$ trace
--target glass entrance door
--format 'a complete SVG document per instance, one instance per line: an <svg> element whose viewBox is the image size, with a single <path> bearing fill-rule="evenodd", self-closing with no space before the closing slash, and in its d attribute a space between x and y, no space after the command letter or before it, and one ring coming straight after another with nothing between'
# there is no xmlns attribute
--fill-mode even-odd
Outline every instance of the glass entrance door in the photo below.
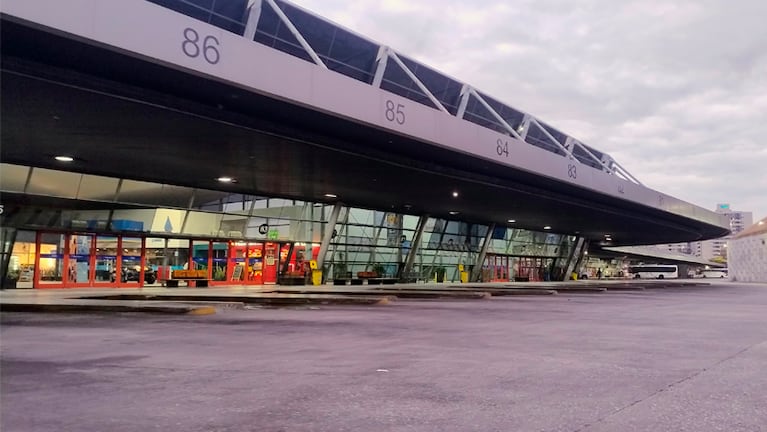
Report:
<svg viewBox="0 0 767 432"><path fill-rule="evenodd" d="M263 284L276 284L278 279L278 270L280 262L279 247L279 243L267 242L264 246L263 273Z"/></svg>
<svg viewBox="0 0 767 432"><path fill-rule="evenodd" d="M485 260L485 268L490 271L490 281L495 282L505 282L509 281L509 256L493 255L488 255Z"/></svg>
<svg viewBox="0 0 767 432"><path fill-rule="evenodd" d="M251 243L240 242L233 243L229 249L229 265L227 269L228 275L227 279L235 283L239 283L249 285L259 285L264 283L264 245L261 243Z"/></svg>
<svg viewBox="0 0 767 432"><path fill-rule="evenodd" d="M90 234L71 234L69 237L69 242L67 266L67 284L70 286L79 286L84 287L91 286L92 272L94 265L92 261L92 248L94 245L94 236Z"/></svg>
<svg viewBox="0 0 767 432"><path fill-rule="evenodd" d="M66 235L57 233L38 233L39 252L35 266L35 285L42 288L55 287L64 287L64 281Z"/></svg>
<svg viewBox="0 0 767 432"><path fill-rule="evenodd" d="M117 274L118 238L114 236L106 236L98 235L95 240L95 261L94 284L99 285L116 283Z"/></svg>
<svg viewBox="0 0 767 432"><path fill-rule="evenodd" d="M120 264L120 277L117 282L123 286L134 287L142 286L145 278L145 272L143 256L143 238L121 237Z"/></svg>

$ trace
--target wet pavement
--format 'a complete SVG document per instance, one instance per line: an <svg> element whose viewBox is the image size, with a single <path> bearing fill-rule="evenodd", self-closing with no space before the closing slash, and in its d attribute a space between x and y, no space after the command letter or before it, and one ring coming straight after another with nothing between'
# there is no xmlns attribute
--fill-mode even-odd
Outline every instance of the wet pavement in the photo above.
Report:
<svg viewBox="0 0 767 432"><path fill-rule="evenodd" d="M216 315L198 316L125 313L91 314L2 313L0 424L2 431L135 431L158 430L213 431L767 431L767 380L763 371L767 360L767 284L714 283L710 285L617 286L602 292L560 290L557 295L486 297L482 299L398 299L384 306L340 305L307 305L278 308L221 307ZM12 293L23 296L47 296L64 294Z"/></svg>

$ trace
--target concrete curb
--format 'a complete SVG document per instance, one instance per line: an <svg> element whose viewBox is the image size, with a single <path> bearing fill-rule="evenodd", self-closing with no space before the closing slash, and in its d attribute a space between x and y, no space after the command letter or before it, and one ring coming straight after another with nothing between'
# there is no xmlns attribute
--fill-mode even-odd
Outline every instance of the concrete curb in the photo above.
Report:
<svg viewBox="0 0 767 432"><path fill-rule="evenodd" d="M55 302L45 303L4 302L0 304L0 312L55 313L93 313L116 312L130 312L164 314L173 314L208 315L216 313L216 309L211 306L196 306L164 304L144 304L140 305L130 304L123 304L75 303L77 302L57 303Z"/></svg>

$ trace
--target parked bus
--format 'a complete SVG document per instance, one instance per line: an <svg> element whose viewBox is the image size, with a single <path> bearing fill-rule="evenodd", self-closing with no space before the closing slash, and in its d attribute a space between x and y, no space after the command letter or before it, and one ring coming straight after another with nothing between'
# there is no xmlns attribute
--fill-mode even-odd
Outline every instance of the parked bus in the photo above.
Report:
<svg viewBox="0 0 767 432"><path fill-rule="evenodd" d="M711 269L707 269L703 270L702 275L703 278L728 278L728 268L713 268Z"/></svg>
<svg viewBox="0 0 767 432"><path fill-rule="evenodd" d="M636 279L655 279L678 278L678 265L655 264L657 265L635 265L629 267L629 277Z"/></svg>

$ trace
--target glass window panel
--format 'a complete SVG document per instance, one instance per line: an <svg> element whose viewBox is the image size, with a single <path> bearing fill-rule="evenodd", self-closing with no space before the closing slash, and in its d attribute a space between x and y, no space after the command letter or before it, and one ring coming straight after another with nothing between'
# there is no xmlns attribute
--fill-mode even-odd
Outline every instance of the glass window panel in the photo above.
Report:
<svg viewBox="0 0 767 432"><path fill-rule="evenodd" d="M503 118L505 122L509 124L513 128L517 130L523 121L524 115L523 113L512 108L483 93L479 93L488 104L494 110Z"/></svg>
<svg viewBox="0 0 767 432"><path fill-rule="evenodd" d="M426 66L416 62L404 56L399 57L408 67L451 114L455 114L460 100L460 91L463 85Z"/></svg>
<svg viewBox="0 0 767 432"><path fill-rule="evenodd" d="M106 230L109 217L109 210L66 210L62 212L61 221L63 227L77 229L100 230Z"/></svg>
<svg viewBox="0 0 767 432"><path fill-rule="evenodd" d="M534 123L531 123L526 138L526 142L535 146L551 152L563 155L565 154L563 150L550 139L543 131L543 130Z"/></svg>
<svg viewBox="0 0 767 432"><path fill-rule="evenodd" d="M2 164L0 167L0 190L11 192L24 192L24 189L30 168L25 166L6 164Z"/></svg>
<svg viewBox="0 0 767 432"><path fill-rule="evenodd" d="M310 62L313 62L311 58L293 35L283 24L271 7L264 5L261 10L261 13L254 40L255 41Z"/></svg>
<svg viewBox="0 0 767 432"><path fill-rule="evenodd" d="M145 269L144 286L161 286L163 277L162 271L165 257L165 243L166 239L162 238L149 237L145 239Z"/></svg>
<svg viewBox="0 0 767 432"><path fill-rule="evenodd" d="M116 278L116 271L118 238L114 236L97 236L95 247L96 262L95 275L95 282L114 282Z"/></svg>
<svg viewBox="0 0 767 432"><path fill-rule="evenodd" d="M187 208L191 199L193 189L184 187L155 183L131 180L123 180L118 196L118 202L132 203L155 206Z"/></svg>
<svg viewBox="0 0 767 432"><path fill-rule="evenodd" d="M39 272L40 284L57 284L63 282L63 261L65 245L65 234L43 233L40 237L39 262Z"/></svg>
<svg viewBox="0 0 767 432"><path fill-rule="evenodd" d="M229 233L224 232L222 233L219 229L224 216L223 214L204 212L190 211L187 217L183 231L184 234L212 236L228 236Z"/></svg>
<svg viewBox="0 0 767 432"><path fill-rule="evenodd" d="M471 95L467 104L467 107L464 114L464 119L479 125L496 131L505 134L510 134L506 128L500 123L497 120L485 106L473 95Z"/></svg>
<svg viewBox="0 0 767 432"><path fill-rule="evenodd" d="M305 12L285 3L279 5L286 15L317 54L327 55L330 51L336 31L336 27L325 21L315 16L310 15Z"/></svg>
<svg viewBox="0 0 767 432"><path fill-rule="evenodd" d="M166 261L168 266L165 272L169 277L172 270L187 269L189 265L189 257L190 259L189 251L190 241L186 239L169 239L167 253L168 256Z"/></svg>
<svg viewBox="0 0 767 432"><path fill-rule="evenodd" d="M232 214L223 214L221 220L219 231L219 236L230 238L240 238L244 236L247 230L248 216Z"/></svg>
<svg viewBox="0 0 767 432"><path fill-rule="evenodd" d="M143 277L145 276L144 271L141 266L142 244L142 238L123 237L122 241L121 260L121 277L120 282L134 285L138 285Z"/></svg>
<svg viewBox="0 0 767 432"><path fill-rule="evenodd" d="M160 205L163 199L162 190L163 184L131 180L123 180L118 196L118 202L156 205Z"/></svg>
<svg viewBox="0 0 767 432"><path fill-rule="evenodd" d="M388 60L381 85L381 88L424 105L435 108L431 101L410 78L394 60Z"/></svg>
<svg viewBox="0 0 767 432"><path fill-rule="evenodd" d="M209 255L210 241L206 241L196 240L192 242L192 261L194 265L194 270L207 270L209 267L209 261L210 253Z"/></svg>
<svg viewBox="0 0 767 432"><path fill-rule="evenodd" d="M244 29L244 25L245 9L247 4L247 0L165 0L148 0L151 2L199 20L205 22L212 24L218 27L235 33L242 34Z"/></svg>
<svg viewBox="0 0 767 432"><path fill-rule="evenodd" d="M176 186L164 184L162 187L163 198L161 202L161 206L169 207L188 208L193 194L193 189L188 187Z"/></svg>
<svg viewBox="0 0 767 432"><path fill-rule="evenodd" d="M76 198L77 192L82 175L78 173L60 171L38 168L34 168L27 193L31 194L70 198Z"/></svg>
<svg viewBox="0 0 767 432"><path fill-rule="evenodd" d="M112 201L115 199L115 195L119 181L119 179L107 177L91 175L83 175L78 192L77 198L83 200Z"/></svg>
<svg viewBox="0 0 767 432"><path fill-rule="evenodd" d="M227 277L228 262L229 242L214 242L212 245L212 279L216 281L225 281Z"/></svg>
<svg viewBox="0 0 767 432"><path fill-rule="evenodd" d="M118 231L147 231L151 229L157 212L153 209L118 209L113 211L111 230ZM158 231L165 231L162 228Z"/></svg>

